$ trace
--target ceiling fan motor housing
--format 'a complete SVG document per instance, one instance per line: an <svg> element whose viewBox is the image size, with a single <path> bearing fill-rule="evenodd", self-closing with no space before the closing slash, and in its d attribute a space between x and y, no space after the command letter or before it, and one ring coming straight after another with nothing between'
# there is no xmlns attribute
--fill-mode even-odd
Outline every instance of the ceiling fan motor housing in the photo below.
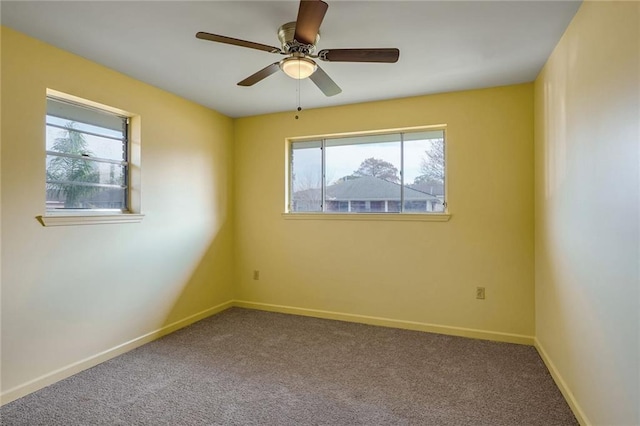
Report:
<svg viewBox="0 0 640 426"><path fill-rule="evenodd" d="M297 52L306 54L313 53L320 38L320 33L317 34L314 44L310 45L298 42L294 37L296 26L296 22L290 22L281 26L278 30L278 38L282 46L282 50L287 53L295 53Z"/></svg>
<svg viewBox="0 0 640 426"><path fill-rule="evenodd" d="M364 49L360 48L344 49L325 49L315 54L316 46L320 39L319 29L329 6L322 0L300 0L296 22L287 22L278 28L277 34L282 47L277 47L221 35L204 32L198 32L195 37L205 40L259 50L273 54L286 55L284 59L269 65L239 82L238 86L252 86L273 74L280 69L290 77L298 80L308 78L327 96L333 96L342 92L340 88L313 59L318 59L330 62L369 62L392 63L397 62L399 55L399 50L394 48L382 48Z"/></svg>

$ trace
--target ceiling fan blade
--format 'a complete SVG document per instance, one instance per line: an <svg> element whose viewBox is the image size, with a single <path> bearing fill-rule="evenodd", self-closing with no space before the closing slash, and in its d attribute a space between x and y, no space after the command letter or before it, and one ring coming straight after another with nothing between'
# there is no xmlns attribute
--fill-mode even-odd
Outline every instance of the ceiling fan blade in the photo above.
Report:
<svg viewBox="0 0 640 426"><path fill-rule="evenodd" d="M279 62L275 62L250 76L236 84L242 86L251 86L260 81L271 75L279 70Z"/></svg>
<svg viewBox="0 0 640 426"><path fill-rule="evenodd" d="M318 54L318 58L324 61L335 62L367 62L390 63L394 63L398 61L399 55L399 50L395 48L373 48L369 49L327 49L321 50Z"/></svg>
<svg viewBox="0 0 640 426"><path fill-rule="evenodd" d="M203 32L197 32L196 37L200 39L217 42L255 49L264 51L272 53L281 53L280 49L276 47L248 41L214 34Z"/></svg>
<svg viewBox="0 0 640 426"><path fill-rule="evenodd" d="M321 0L301 0L300 3L296 23L295 33L294 37L298 42L311 45L315 43L319 30L321 24L328 8L328 4Z"/></svg>
<svg viewBox="0 0 640 426"><path fill-rule="evenodd" d="M309 77L324 94L329 97L336 95L342 92L339 86L318 66L315 72Z"/></svg>

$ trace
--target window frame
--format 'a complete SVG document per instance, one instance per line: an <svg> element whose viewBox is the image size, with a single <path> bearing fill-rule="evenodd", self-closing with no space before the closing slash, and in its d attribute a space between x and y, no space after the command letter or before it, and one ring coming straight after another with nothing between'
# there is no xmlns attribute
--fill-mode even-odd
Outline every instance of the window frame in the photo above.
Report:
<svg viewBox="0 0 640 426"><path fill-rule="evenodd" d="M288 219L297 219L370 220L430 221L448 221L451 216L448 200L448 174L447 153L449 143L447 133L447 127L444 123L438 125L348 133L332 134L319 136L293 137L285 139L286 164L285 179L285 194L283 218ZM325 210L327 206L326 193L327 184L326 179L326 140L383 135L389 135L398 133L400 145L400 195L400 211L394 212L334 212ZM444 143L443 149L445 177L443 187L443 211L438 212L428 211L423 212L405 211L404 205L407 201L404 197L405 188L404 177L404 152L405 134L425 132L442 131ZM321 142L321 205L322 211L293 211L293 155L294 145L301 142Z"/></svg>
<svg viewBox="0 0 640 426"><path fill-rule="evenodd" d="M90 110L112 115L122 120L125 127L122 141L124 152L122 161L99 158L85 158L69 154L60 155L55 151L47 150L46 145L43 154L45 159L50 156L81 158L86 161L91 161L96 164L105 163L116 163L123 167L123 182L120 186L124 189L123 200L125 205L121 208L107 208L85 209L81 208L51 209L46 207L47 191L45 184L45 198L44 214L35 217L44 226L58 226L124 223L138 223L144 218L140 208L140 117L122 110L47 88L45 100L51 100ZM47 107L45 107L45 117L51 115ZM45 176L48 169L46 160L44 166ZM45 118L44 126L45 130L49 124ZM81 131L81 133L91 134L91 132ZM96 184L102 187L108 184Z"/></svg>

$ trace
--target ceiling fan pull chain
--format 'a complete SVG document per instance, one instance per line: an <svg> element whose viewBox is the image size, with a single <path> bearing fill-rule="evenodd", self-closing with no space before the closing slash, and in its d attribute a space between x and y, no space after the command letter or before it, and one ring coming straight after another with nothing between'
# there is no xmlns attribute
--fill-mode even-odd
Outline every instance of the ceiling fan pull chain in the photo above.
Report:
<svg viewBox="0 0 640 426"><path fill-rule="evenodd" d="M302 109L300 103L301 94L300 93L300 79L298 79L297 82L297 87L296 91L297 95L297 110L299 113ZM299 117L296 113L295 118L295 119L299 119Z"/></svg>
<svg viewBox="0 0 640 426"><path fill-rule="evenodd" d="M296 21L286 23L279 27L277 33L282 48L221 35L204 32L198 32L195 36L199 39L259 50L274 54L285 55L285 58L268 66L237 83L240 86L252 86L280 70L290 77L299 80L309 78L327 97L334 96L342 92L339 86L319 67L314 59L330 62L350 62L393 63L398 61L400 51L396 48L368 48L324 49L314 55L320 36L319 30L328 8L327 3L321 0L299 0L298 14ZM301 112L300 101L300 83L298 83L297 108Z"/></svg>

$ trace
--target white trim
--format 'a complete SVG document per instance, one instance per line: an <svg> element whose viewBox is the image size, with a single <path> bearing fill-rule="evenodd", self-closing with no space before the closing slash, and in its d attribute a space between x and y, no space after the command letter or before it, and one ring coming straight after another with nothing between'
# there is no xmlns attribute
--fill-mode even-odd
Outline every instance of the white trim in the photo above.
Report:
<svg viewBox="0 0 640 426"><path fill-rule="evenodd" d="M407 133L417 133L423 131L434 130L432 131L440 130L444 130L447 128L447 124L436 124L432 125L416 126L394 128L380 129L345 132L334 133L318 135L314 135L287 137L286 140L287 143L308 141L322 139L328 139L343 138L363 136L370 136L400 133L402 132Z"/></svg>
<svg viewBox="0 0 640 426"><path fill-rule="evenodd" d="M451 214L441 213L407 214L409 213L353 213L349 214L333 213L282 213L283 219L296 220L343 220L376 221L414 221L437 222L446 222L451 218Z"/></svg>
<svg viewBox="0 0 640 426"><path fill-rule="evenodd" d="M62 226L85 225L107 224L124 223L138 223L142 221L145 215L143 214L124 213L120 214L94 214L74 215L70 214L48 215L37 216L38 221L44 226Z"/></svg>
<svg viewBox="0 0 640 426"><path fill-rule="evenodd" d="M442 334L471 338L527 345L535 345L542 357L563 394L582 425L590 425L580 410L575 402L571 393L561 379L555 379L560 377L552 363L548 362L546 355L533 336L433 324L346 313L304 308L237 300L230 300L138 337L109 349L43 375L23 384L19 385L0 394L0 406L8 403L101 363L171 333L207 317L214 315L232 307L237 307L343 321Z"/></svg>
<svg viewBox="0 0 640 426"><path fill-rule="evenodd" d="M68 365L36 378L23 384L19 385L0 394L0 406L29 394L101 363L164 336L205 318L216 314L233 306L234 302L230 300L175 322L104 351Z"/></svg>
<svg viewBox="0 0 640 426"><path fill-rule="evenodd" d="M234 300L234 306L244 308L291 314L366 324L434 333L502 342L529 345L533 345L534 337L525 335L507 333L492 331L440 325L411 321L337 312L270 304L248 301Z"/></svg>
<svg viewBox="0 0 640 426"><path fill-rule="evenodd" d="M48 88L46 90L46 97L57 98L56 100L60 100L70 102L86 108L88 107L96 110L103 111L122 117L131 117L132 114L119 108L115 108L110 106L73 95L52 89Z"/></svg>
<svg viewBox="0 0 640 426"><path fill-rule="evenodd" d="M568 404L573 413L580 425L585 426L590 426L594 423L590 422L577 401L573 393L570 389L546 351L536 336L534 339L534 346L545 364L555 382Z"/></svg>

